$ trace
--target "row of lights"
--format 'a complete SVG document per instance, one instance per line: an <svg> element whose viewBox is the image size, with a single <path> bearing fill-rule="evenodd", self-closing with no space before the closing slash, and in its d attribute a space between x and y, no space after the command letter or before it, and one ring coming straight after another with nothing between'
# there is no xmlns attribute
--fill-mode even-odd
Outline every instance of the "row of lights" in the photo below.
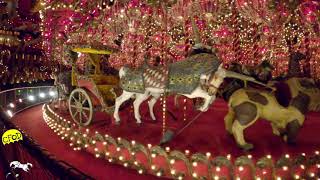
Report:
<svg viewBox="0 0 320 180"><path fill-rule="evenodd" d="M52 97L53 97L57 94L53 91L49 91L47 94L43 92L40 92L38 95L39 98L42 99L46 98L47 96ZM11 101L8 105L9 108L12 108L6 111L7 114L10 118L14 116L13 110L16 106L17 105L12 102ZM28 95L27 98L28 101L33 102L35 101L37 96L33 95ZM23 99L19 98L18 101L20 103L24 102L23 101Z"/></svg>
<svg viewBox="0 0 320 180"><path fill-rule="evenodd" d="M51 118L50 118L44 113L46 115L45 119L50 119L50 123L46 122L50 125L51 128L55 129L54 131L56 132L60 130L63 130L57 135L59 135L65 132L63 127L56 122ZM61 117L50 109L49 105L48 107L49 111L55 115L55 116L64 121L66 121L67 120ZM119 156L119 160L124 162L124 166L124 167L128 167L128 163L127 163L122 160L124 160L123 156ZM95 157L99 159L100 155L98 152L98 148L94 148L95 152L96 152ZM86 133L85 133L81 136L85 137L88 137L89 131L89 129L86 129ZM245 170L244 166L240 166L238 167L237 167L240 172ZM286 166L283 166L282 169L284 171L288 171L290 167ZM157 172L156 173L157 176L162 176L163 172L161 170ZM207 151L206 156L208 159L211 157L211 153ZM194 172L192 175L193 178L198 178L198 174ZM193 162L191 166L195 167L199 164L197 162ZM217 166L215 170L220 173L221 167ZM316 173L312 172L308 175L311 177L315 177L315 174ZM170 147L165 147L165 152L170 152ZM177 174L175 170L172 170L169 172L173 175ZM190 151L189 150L185 150L185 155L190 155ZM151 165L151 170L156 170L156 166L155 165ZM300 175L296 174L294 176L295 179L300 179ZM170 164L174 164L176 160L172 159L171 158L170 163ZM285 154L285 158L288 159L290 158L290 154ZM152 148L152 144L147 144L147 146L150 150ZM231 156L230 154L226 156L228 160L231 160ZM143 169L138 169L139 174L143 173ZM273 159L271 155L269 155L265 156L269 159ZM301 170L302 169L306 169L304 165L300 165ZM81 148L79 147L75 147L74 150L81 150ZM246 156L250 159L252 159L252 154L251 156L250 154ZM113 162L113 158L108 158L109 162ZM156 154L151 154L151 157L154 158L156 157ZM214 179L220 179L220 177L215 175ZM261 180L263 178L261 177L256 177L257 180ZM283 178L279 177L276 177L277 180L281 180ZM133 140L131 143L133 146L136 142ZM315 154L319 156L319 151L316 151ZM81 142L78 140L75 144L80 144ZM74 143L70 143L70 147L75 145ZM89 144L85 144L85 148L88 148ZM108 156L111 154L108 152L106 152L106 156ZM183 177L179 175L178 179L183 179ZM93 139L92 144L94 144L97 142ZM78 135L78 132L74 132L74 135ZM120 151L120 147L118 147L116 151ZM306 154L302 152L302 156L306 156ZM134 163L136 166L138 163L136 160ZM121 137L116 140L121 141ZM263 173L264 175L268 172L264 171ZM320 165L317 165L318 170L320 167ZM104 142L102 143L105 145L108 143ZM237 180L241 178L240 177L236 177ZM69 136L65 133L65 137ZM68 123L72 123L69 120ZM63 136L62 139L66 139ZM98 134L97 130L95 133ZM74 137L73 138L70 140L74 140ZM70 128L66 128L69 129L70 132Z"/></svg>

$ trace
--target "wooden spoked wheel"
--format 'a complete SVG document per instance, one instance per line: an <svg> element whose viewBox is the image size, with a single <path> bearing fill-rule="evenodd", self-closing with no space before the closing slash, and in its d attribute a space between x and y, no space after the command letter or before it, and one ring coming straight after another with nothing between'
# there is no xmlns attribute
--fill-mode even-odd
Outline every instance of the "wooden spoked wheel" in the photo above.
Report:
<svg viewBox="0 0 320 180"><path fill-rule="evenodd" d="M80 88L76 88L78 89L73 90L69 98L69 108L70 114L75 122L80 125L82 126L86 126L90 124L92 120L93 114L93 105L91 100L86 90Z"/></svg>

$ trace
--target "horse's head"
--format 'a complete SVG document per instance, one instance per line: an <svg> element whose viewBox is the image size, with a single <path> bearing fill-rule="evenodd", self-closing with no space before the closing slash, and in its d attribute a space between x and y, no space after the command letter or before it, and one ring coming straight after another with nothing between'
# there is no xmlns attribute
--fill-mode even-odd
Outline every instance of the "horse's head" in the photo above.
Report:
<svg viewBox="0 0 320 180"><path fill-rule="evenodd" d="M30 163L26 163L27 166L31 168L32 167L34 166Z"/></svg>

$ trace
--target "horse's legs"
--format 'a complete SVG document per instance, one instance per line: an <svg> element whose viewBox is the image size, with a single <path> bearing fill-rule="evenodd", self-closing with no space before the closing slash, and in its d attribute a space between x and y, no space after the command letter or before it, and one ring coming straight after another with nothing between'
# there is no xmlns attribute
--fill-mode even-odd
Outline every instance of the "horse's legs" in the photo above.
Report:
<svg viewBox="0 0 320 180"><path fill-rule="evenodd" d="M211 96L205 91L203 90L199 87L190 94L182 94L185 96L189 98L196 98L201 97L199 98L204 98L205 101L204 104L198 109L203 112L207 111L209 106L215 99L216 98L215 95Z"/></svg>
<svg viewBox="0 0 320 180"><path fill-rule="evenodd" d="M235 117L235 113L233 109L232 109L230 106L227 114L224 119L225 125L225 127L228 133L232 134L232 124Z"/></svg>
<svg viewBox="0 0 320 180"><path fill-rule="evenodd" d="M204 104L200 107L199 108L200 111L205 112L208 110L210 104L215 100L216 96L214 95L215 96L210 96L208 95L202 98L206 99L205 100Z"/></svg>
<svg viewBox="0 0 320 180"><path fill-rule="evenodd" d="M150 99L148 102L150 115L153 120L156 120L153 109L154 106L160 96L160 94L156 93L150 95L152 95L151 101Z"/></svg>
<svg viewBox="0 0 320 180"><path fill-rule="evenodd" d="M134 106L134 110L135 118L137 121L137 123L141 123L141 116L139 110L141 103L146 100L149 96L149 92L147 91L146 90L144 94L136 94L136 98L133 104Z"/></svg>
<svg viewBox="0 0 320 180"><path fill-rule="evenodd" d="M116 124L119 124L120 120L119 113L118 115L119 108L123 102L124 102L134 95L134 93L123 90L123 94L122 92L121 96L117 97L115 103L114 117L115 119Z"/></svg>

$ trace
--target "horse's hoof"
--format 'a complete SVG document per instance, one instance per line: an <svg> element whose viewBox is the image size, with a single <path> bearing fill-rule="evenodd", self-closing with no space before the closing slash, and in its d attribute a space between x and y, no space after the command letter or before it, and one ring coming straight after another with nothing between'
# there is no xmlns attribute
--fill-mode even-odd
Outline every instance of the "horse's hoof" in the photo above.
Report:
<svg viewBox="0 0 320 180"><path fill-rule="evenodd" d="M120 121L115 121L114 125L115 124L117 126L121 125L120 124Z"/></svg>
<svg viewBox="0 0 320 180"><path fill-rule="evenodd" d="M244 144L246 145L242 145L241 147L244 151L248 151L252 149L253 149L254 145L253 147L253 144Z"/></svg>
<svg viewBox="0 0 320 180"><path fill-rule="evenodd" d="M208 106L207 108L206 108L201 107L197 109L202 112L206 112L208 110Z"/></svg>
<svg viewBox="0 0 320 180"><path fill-rule="evenodd" d="M143 124L140 122L135 123L138 125L136 126L140 126L139 127Z"/></svg>

